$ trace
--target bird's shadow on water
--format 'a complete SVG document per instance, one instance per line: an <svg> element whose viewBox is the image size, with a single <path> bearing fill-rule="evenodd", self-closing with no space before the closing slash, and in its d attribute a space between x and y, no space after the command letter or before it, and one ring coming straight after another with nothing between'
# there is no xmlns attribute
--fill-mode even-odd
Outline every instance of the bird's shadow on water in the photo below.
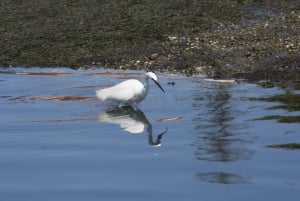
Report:
<svg viewBox="0 0 300 201"><path fill-rule="evenodd" d="M106 110L100 113L98 118L99 122L103 122L115 124L118 124L123 130L133 134L136 134L143 133L145 129L146 129L148 136L148 144L154 147L156 147L161 146L162 142L162 138L164 134L168 131L167 129L163 132L157 135L156 139L154 141L153 136L153 132L152 125L149 121L146 116L140 109L131 107L132 106L127 106L125 107L114 107Z"/></svg>

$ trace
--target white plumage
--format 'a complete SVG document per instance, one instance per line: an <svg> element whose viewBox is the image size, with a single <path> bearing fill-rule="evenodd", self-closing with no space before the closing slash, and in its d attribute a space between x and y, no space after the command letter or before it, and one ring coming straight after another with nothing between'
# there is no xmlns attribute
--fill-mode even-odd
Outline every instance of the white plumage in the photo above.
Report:
<svg viewBox="0 0 300 201"><path fill-rule="evenodd" d="M127 105L131 105L140 103L147 96L149 89L149 79L153 80L162 91L164 92L163 88L162 88L158 82L157 76L152 72L149 72L145 73L145 84L142 83L138 80L134 79L130 79L108 88L97 90L96 93L97 96L100 100L105 101L107 100L116 102L121 105L119 106Z"/></svg>

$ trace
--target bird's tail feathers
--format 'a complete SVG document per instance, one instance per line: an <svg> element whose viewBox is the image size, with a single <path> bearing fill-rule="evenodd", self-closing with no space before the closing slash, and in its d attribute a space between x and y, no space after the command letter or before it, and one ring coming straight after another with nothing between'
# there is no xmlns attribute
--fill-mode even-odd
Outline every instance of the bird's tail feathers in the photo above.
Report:
<svg viewBox="0 0 300 201"><path fill-rule="evenodd" d="M101 90L96 90L96 95L99 99L103 101L107 99L108 95L109 95L108 90L104 89L99 89Z"/></svg>

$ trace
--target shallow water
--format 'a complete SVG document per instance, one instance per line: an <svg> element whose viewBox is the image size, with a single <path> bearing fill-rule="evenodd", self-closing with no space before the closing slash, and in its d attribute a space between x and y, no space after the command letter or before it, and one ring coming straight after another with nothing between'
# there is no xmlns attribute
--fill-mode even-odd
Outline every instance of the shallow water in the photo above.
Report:
<svg viewBox="0 0 300 201"><path fill-rule="evenodd" d="M230 82L217 82L199 77L190 77L168 74L158 74L160 82L166 91L165 95L153 84L145 101L139 105L139 110L114 108L113 104L100 102L95 97L95 90L112 85L122 80L132 78L143 79L143 71L115 71L102 69L92 70L81 70L42 68L19 69L1 68L0 73L0 199L8 201L13 200L121 200L262 200L300 200L300 158L299 145L300 141L299 106L299 91L287 91L277 88L264 89L254 84ZM295 121L281 121L281 117L291 118ZM284 97L293 93L292 100L278 97Z"/></svg>

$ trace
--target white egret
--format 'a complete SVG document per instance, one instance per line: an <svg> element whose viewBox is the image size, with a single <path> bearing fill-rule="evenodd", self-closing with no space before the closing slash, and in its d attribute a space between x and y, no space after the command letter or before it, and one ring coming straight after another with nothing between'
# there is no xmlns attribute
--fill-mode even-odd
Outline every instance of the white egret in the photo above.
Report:
<svg viewBox="0 0 300 201"><path fill-rule="evenodd" d="M166 92L164 90L158 82L158 79L156 75L152 72L149 72L145 73L145 84L144 84L138 80L134 79L130 79L108 88L102 89L96 91L96 94L99 99L103 101L107 100L116 102L121 106L132 105L140 103L147 96L149 89L149 79L153 80L156 85L164 92Z"/></svg>

